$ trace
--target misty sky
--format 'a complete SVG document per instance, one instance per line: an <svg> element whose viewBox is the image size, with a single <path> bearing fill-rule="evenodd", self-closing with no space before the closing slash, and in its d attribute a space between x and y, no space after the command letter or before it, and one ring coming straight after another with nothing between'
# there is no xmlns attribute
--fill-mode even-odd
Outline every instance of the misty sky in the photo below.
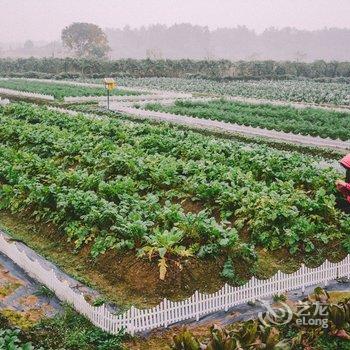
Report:
<svg viewBox="0 0 350 350"><path fill-rule="evenodd" d="M239 25L245 25L260 32L270 26L281 27L290 26L302 29L319 29L325 27L350 27L350 0L206 0L0 0L0 42L21 42L27 39L40 40L54 40L59 38L63 27L73 22L91 22L99 25L103 28L121 28L127 25L134 27L158 23L170 25L176 23L188 22L193 24L206 25L210 28L223 27L233 27Z"/></svg>

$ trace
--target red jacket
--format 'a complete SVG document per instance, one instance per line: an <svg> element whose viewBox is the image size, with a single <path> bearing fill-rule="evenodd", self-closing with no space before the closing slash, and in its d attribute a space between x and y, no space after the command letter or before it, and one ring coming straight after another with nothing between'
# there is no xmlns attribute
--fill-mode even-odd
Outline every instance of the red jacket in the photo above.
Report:
<svg viewBox="0 0 350 350"><path fill-rule="evenodd" d="M339 188L339 190L348 202L350 203L350 183L344 183L342 186L340 183Z"/></svg>

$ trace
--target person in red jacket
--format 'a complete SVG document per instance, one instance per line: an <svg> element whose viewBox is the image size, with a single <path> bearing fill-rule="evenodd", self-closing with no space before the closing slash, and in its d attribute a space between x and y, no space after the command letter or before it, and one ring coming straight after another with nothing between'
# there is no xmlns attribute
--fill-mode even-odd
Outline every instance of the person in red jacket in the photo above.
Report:
<svg viewBox="0 0 350 350"><path fill-rule="evenodd" d="M344 158L340 160L340 164L346 169L346 180L345 182L341 180L337 180L336 185L336 186L338 190L343 196L347 202L348 204L347 212L349 211L350 205L350 154L349 154L344 157Z"/></svg>

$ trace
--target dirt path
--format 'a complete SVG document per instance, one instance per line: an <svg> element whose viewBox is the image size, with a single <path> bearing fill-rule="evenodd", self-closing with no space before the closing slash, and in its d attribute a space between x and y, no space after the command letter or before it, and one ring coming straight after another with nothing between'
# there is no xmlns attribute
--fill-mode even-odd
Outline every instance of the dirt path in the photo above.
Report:
<svg viewBox="0 0 350 350"><path fill-rule="evenodd" d="M19 317L23 320L20 322L32 322L34 323L45 317L50 317L61 311L62 308L57 298L47 293L47 290L43 289L41 285L28 276L25 272L4 255L0 254L0 310L10 319L13 317Z"/></svg>

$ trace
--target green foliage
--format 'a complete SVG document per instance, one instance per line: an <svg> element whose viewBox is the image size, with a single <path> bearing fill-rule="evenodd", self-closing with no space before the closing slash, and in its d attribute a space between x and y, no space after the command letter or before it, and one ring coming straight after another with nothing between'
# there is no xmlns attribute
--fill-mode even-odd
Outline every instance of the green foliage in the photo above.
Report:
<svg viewBox="0 0 350 350"><path fill-rule="evenodd" d="M210 338L206 344L200 344L198 340L194 337L192 333L186 329L182 330L178 335L174 336L174 343L171 349L178 350L195 350L199 349L208 350L241 350L245 349L250 350L258 349L275 350L288 350L292 349L291 342L281 339L281 335L277 328L273 327L259 327L257 321L246 321L248 322L238 324L233 330L226 328L222 328L216 325L212 326L210 330Z"/></svg>
<svg viewBox="0 0 350 350"><path fill-rule="evenodd" d="M3 350L34 350L34 347L30 344L32 343L24 343L19 339L19 335L20 331L15 329L16 330L8 329L1 329L0 327L0 349Z"/></svg>
<svg viewBox="0 0 350 350"><path fill-rule="evenodd" d="M168 265L166 260L171 256L180 257L180 258L192 256L192 250L180 245L183 235L178 229L174 228L170 231L160 231L159 229L155 229L155 233L151 236L145 237L146 243L147 245L140 249L138 253L139 256L148 256L150 261L152 260L154 256L159 257L158 264L160 272L160 279L164 281L167 270Z"/></svg>
<svg viewBox="0 0 350 350"><path fill-rule="evenodd" d="M75 78L81 75L86 75L92 78L99 78L107 76L140 78L147 77L154 77L146 80L146 83L159 88L169 89L170 82L178 88L181 83L181 90L194 88L198 92L207 92L209 84L212 93L218 93L236 86L244 86L238 92L245 93L250 90L259 95L263 95L270 91L269 86L275 87L272 96L281 95L293 100L302 101L306 99L311 99L323 102L346 99L346 93L339 94L339 85L346 88L346 84L340 84L334 82L348 82L350 74L350 62L333 62L317 61L309 63L292 61L281 62L277 61L240 61L218 60L195 60L183 59L177 60L125 59L104 61L95 59L51 58L31 58L14 59L8 58L0 60L0 74L12 76L68 78ZM308 80L303 80L302 77L317 78L308 85ZM297 86L306 86L302 92ZM194 79L199 77L214 80L210 81L202 79ZM239 95L236 90L230 92L234 95ZM288 79L299 78L296 82ZM189 77L193 79L173 79ZM131 83L138 83L137 79ZM238 79L231 82L230 79Z"/></svg>
<svg viewBox="0 0 350 350"><path fill-rule="evenodd" d="M345 82L338 82L332 81L320 82L308 79L300 80L262 80L258 81L254 80L240 81L214 81L202 79L155 78L157 77L145 78L139 78L119 78L118 82L124 86L135 86L184 92L191 92L213 96L227 96L258 99L296 102L317 104L345 105L350 106L349 94L350 90L349 85Z"/></svg>
<svg viewBox="0 0 350 350"><path fill-rule="evenodd" d="M97 297L99 298L94 299L92 303L93 306L97 307L101 306L106 303L106 302L105 298L101 297Z"/></svg>
<svg viewBox="0 0 350 350"><path fill-rule="evenodd" d="M201 348L199 341L193 336L193 334L186 329L183 329L180 333L174 336L174 343L172 347L173 350L200 350Z"/></svg>
<svg viewBox="0 0 350 350"><path fill-rule="evenodd" d="M186 350L198 349L207 350L254 350L258 349L275 350L326 349L349 349L350 331L350 305L349 300L342 301L337 304L328 304L329 299L317 298L315 303L315 295L324 296L328 293L321 288L316 288L313 295L308 296L301 305L303 311L302 315L295 313L292 317L290 323L284 324L272 324L268 321L262 324L257 320L252 320L234 323L223 328L216 325L211 327L209 339L205 339L202 343L189 331L185 329L174 337L174 342L173 349ZM298 322L301 316L305 319L305 314L309 315L314 320L326 320L326 327L320 323L314 323L302 325Z"/></svg>
<svg viewBox="0 0 350 350"><path fill-rule="evenodd" d="M241 346L238 340L231 337L229 331L226 330L215 325L211 327L211 339L209 343L206 347L205 349L208 350L226 350L237 349Z"/></svg>
<svg viewBox="0 0 350 350"><path fill-rule="evenodd" d="M85 318L71 309L70 307L66 306L63 313L54 317L54 318L42 320L27 336L31 338L34 344L37 344L41 346L45 349L51 350L64 348L65 349L85 349L90 350L94 349L101 350L119 350L123 349L122 342L124 336L122 331L117 335L111 335L94 326Z"/></svg>
<svg viewBox="0 0 350 350"><path fill-rule="evenodd" d="M237 285L242 284L242 281L239 280L235 271L235 269L233 263L231 259L228 259L225 263L222 270L221 275L223 278L227 280L233 284Z"/></svg>
<svg viewBox="0 0 350 350"><path fill-rule="evenodd" d="M283 294L275 294L273 297L273 301L276 302L285 302L287 300L287 296Z"/></svg>
<svg viewBox="0 0 350 350"><path fill-rule="evenodd" d="M349 234L349 217L336 208L334 180L340 175L331 169L317 169L314 159L296 153L279 151L260 145L247 147L242 143L213 137L160 125L141 124L118 120L89 120L81 116L74 117L25 104L12 104L0 110L0 208L27 215L39 222L54 223L78 249L86 245L91 246L91 254L95 258L109 250L133 250L158 261L163 278L170 260L181 267L180 260L195 255L200 258L221 256L244 260L249 265L256 261L254 244L271 250L286 248L293 254L297 252L312 253L319 244L326 244L346 238Z"/></svg>
<svg viewBox="0 0 350 350"><path fill-rule="evenodd" d="M55 295L55 293L47 287L45 285L41 285L35 293L36 295L45 297L50 299L54 297Z"/></svg>
<svg viewBox="0 0 350 350"><path fill-rule="evenodd" d="M63 312L58 314L52 318L43 319L37 324L25 329L12 329L10 325L12 321L2 314L0 316L0 350L35 350L30 344L34 344L35 349L42 350L78 350L82 349L87 350L120 350L124 349L122 342L124 338L124 333L120 332L116 335L109 334L94 326L85 318L81 315L76 313L71 307L65 305ZM10 344L15 344L12 348Z"/></svg>
<svg viewBox="0 0 350 350"><path fill-rule="evenodd" d="M70 97L91 96L106 96L106 90L102 87L94 87L80 86L68 84L57 84L50 82L32 81L28 81L20 79L10 79L8 80L0 80L0 87L10 89L34 93L38 93L55 96L55 99L61 100L65 97L72 96ZM138 93L130 91L116 89L111 92L112 95L137 95Z"/></svg>
<svg viewBox="0 0 350 350"><path fill-rule="evenodd" d="M110 49L106 35L99 26L89 23L74 23L69 26L63 29L61 37L63 44L74 52L80 58L84 57L87 58L96 58L98 59L105 58Z"/></svg>

